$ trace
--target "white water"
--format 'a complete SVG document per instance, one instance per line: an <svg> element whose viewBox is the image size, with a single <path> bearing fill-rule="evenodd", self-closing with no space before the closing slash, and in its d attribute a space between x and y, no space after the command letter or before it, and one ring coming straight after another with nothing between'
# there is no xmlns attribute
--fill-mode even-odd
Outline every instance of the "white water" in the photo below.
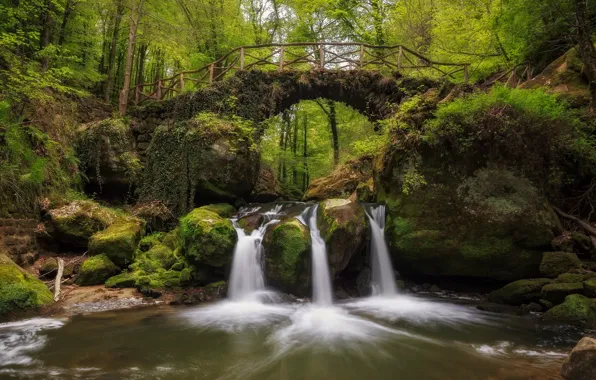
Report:
<svg viewBox="0 0 596 380"><path fill-rule="evenodd" d="M241 227L239 227L236 221L233 222L238 236L238 241L235 248L228 290L228 298L233 301L240 301L254 299L256 294L265 290L265 282L261 262L263 252L262 241L267 227L271 224L277 223L279 220L272 220L252 231L251 235L247 235Z"/></svg>
<svg viewBox="0 0 596 380"><path fill-rule="evenodd" d="M372 267L372 285L373 295L380 296L389 297L397 295L397 288L393 269L384 235L385 219L385 205L379 205L377 206L371 206L366 212L370 222L372 238L371 243Z"/></svg>
<svg viewBox="0 0 596 380"><path fill-rule="evenodd" d="M309 217L308 226L310 230L312 257L312 270L313 300L315 304L322 305L332 305L332 298L331 283L327 258L326 244L320 234L317 224L317 220L318 204L312 207L310 218Z"/></svg>

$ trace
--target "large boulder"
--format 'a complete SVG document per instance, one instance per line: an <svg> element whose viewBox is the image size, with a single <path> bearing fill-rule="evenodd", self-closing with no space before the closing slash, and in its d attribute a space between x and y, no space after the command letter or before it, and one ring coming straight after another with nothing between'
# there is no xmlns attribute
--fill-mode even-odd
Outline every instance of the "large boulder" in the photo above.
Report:
<svg viewBox="0 0 596 380"><path fill-rule="evenodd" d="M128 123L123 119L107 119L101 121L81 125L77 130L77 138L76 145L77 155L80 161L80 167L84 172L89 181L89 191L111 198L125 199L131 194L134 187L139 181L143 167L136 151L134 138Z"/></svg>
<svg viewBox="0 0 596 380"><path fill-rule="evenodd" d="M231 261L235 245L237 241L237 234L231 221L214 212L212 207L206 206L194 210L180 219L180 226L179 233L181 246L186 257L192 262L198 264L206 265L210 267L226 267Z"/></svg>
<svg viewBox="0 0 596 380"><path fill-rule="evenodd" d="M309 186L304 196L304 200L321 200L335 198L346 198L353 194L361 184L366 183L372 178L372 156L363 156L361 158L349 161L335 169L330 175L312 181Z"/></svg>
<svg viewBox="0 0 596 380"><path fill-rule="evenodd" d="M96 233L90 237L88 250L90 255L105 254L114 263L120 267L124 268L131 264L134 258L135 251L140 239L144 233L145 227L145 222L139 219L133 218L127 218L113 224L104 230Z"/></svg>
<svg viewBox="0 0 596 380"><path fill-rule="evenodd" d="M573 294L567 296L562 304L556 306L546 312L544 316L546 320L555 322L562 323L584 327L592 328L596 327L596 301L579 294Z"/></svg>
<svg viewBox="0 0 596 380"><path fill-rule="evenodd" d="M596 379L596 339L588 337L584 337L579 341L561 367L561 375L568 380L589 380Z"/></svg>
<svg viewBox="0 0 596 380"><path fill-rule="evenodd" d="M273 202L283 197L283 190L273 171L270 167L261 164L258 177L253 190L249 198L253 202L264 203Z"/></svg>
<svg viewBox="0 0 596 380"><path fill-rule="evenodd" d="M155 130L151 144L147 152L147 166L140 196L142 202L159 200L168 206L175 216L183 215L197 204L204 204L216 201L233 201L250 195L257 179L259 168L259 153L253 138L255 131L251 123L237 118L221 118L212 114L201 114L194 118L186 121L161 126Z"/></svg>
<svg viewBox="0 0 596 380"><path fill-rule="evenodd" d="M581 268L581 262L576 254L567 252L544 252L539 268L542 276L554 278L573 269Z"/></svg>
<svg viewBox="0 0 596 380"><path fill-rule="evenodd" d="M401 162L401 169L405 173L399 185L402 192L380 193L388 208L388 217L386 231L391 251L402 273L437 276L472 277L508 281L537 276L544 249L549 248L559 221L546 201L529 181L503 169L482 169L467 177L460 178L441 168L441 162L431 161L427 165L415 170L412 162ZM421 173L408 173L417 170Z"/></svg>
<svg viewBox="0 0 596 380"><path fill-rule="evenodd" d="M294 294L300 296L309 296L311 287L310 280L310 233L307 227L296 219L291 218L285 220L278 224L269 227L265 235L264 241L265 253L265 273L268 284L282 291Z"/></svg>
<svg viewBox="0 0 596 380"><path fill-rule="evenodd" d="M545 299L556 305L561 303L565 300L568 295L575 294L584 294L584 288L582 282L571 282L569 283L551 283L544 286L541 291L544 299Z"/></svg>
<svg viewBox="0 0 596 380"><path fill-rule="evenodd" d="M113 263L104 253L99 255L90 257L82 264L76 280L77 285L87 286L103 284L109 278L120 272L120 268Z"/></svg>
<svg viewBox="0 0 596 380"><path fill-rule="evenodd" d="M50 304L53 300L52 294L42 282L22 269L17 265L7 256L6 251L3 246L0 246L0 315L4 315L25 309L38 307Z"/></svg>
<svg viewBox="0 0 596 380"><path fill-rule="evenodd" d="M494 302L515 305L520 305L538 301L543 297L541 291L544 286L551 282L551 279L541 278L537 279L530 279L518 280L508 284L501 288L490 293L489 296L489 301Z"/></svg>
<svg viewBox="0 0 596 380"><path fill-rule="evenodd" d="M358 203L343 199L328 199L319 204L317 219L320 232L327 246L329 264L333 274L337 274L344 270L353 256L364 248L369 230L366 217L363 209Z"/></svg>
<svg viewBox="0 0 596 380"><path fill-rule="evenodd" d="M79 248L87 248L90 237L97 232L106 228L115 222L121 219L121 215L108 208L103 207L95 202L88 200L79 200L62 207L48 211L49 220L46 224L46 228L49 234L60 244L68 247Z"/></svg>

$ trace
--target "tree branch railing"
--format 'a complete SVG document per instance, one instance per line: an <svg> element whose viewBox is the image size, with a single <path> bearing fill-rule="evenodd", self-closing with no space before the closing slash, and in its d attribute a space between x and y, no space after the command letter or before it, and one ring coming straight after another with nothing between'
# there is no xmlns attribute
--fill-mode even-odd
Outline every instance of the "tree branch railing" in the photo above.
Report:
<svg viewBox="0 0 596 380"><path fill-rule="evenodd" d="M469 82L469 63L450 63L434 61L402 45L384 46L344 42L304 42L280 44L276 43L261 45L243 46L232 50L217 60L198 69L183 71L151 83L141 83L131 88L130 94L135 105L139 105L148 100L162 100L171 98L186 91L203 87L224 79L238 72L258 69L266 71L300 70L304 71L315 70L337 71L342 70L368 70L389 73L396 71L421 75L427 72L442 78L448 77L455 79L455 74L463 75L463 82Z"/></svg>

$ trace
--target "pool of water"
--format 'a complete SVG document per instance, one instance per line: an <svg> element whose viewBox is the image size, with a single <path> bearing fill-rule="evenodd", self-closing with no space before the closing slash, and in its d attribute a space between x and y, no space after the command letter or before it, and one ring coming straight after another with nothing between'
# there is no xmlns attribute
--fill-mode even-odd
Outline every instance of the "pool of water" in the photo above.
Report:
<svg viewBox="0 0 596 380"><path fill-rule="evenodd" d="M310 304L262 304L255 302L224 302L194 307L157 307L80 315L65 319L43 318L0 324L0 379L239 379L262 380L327 379L557 379L560 364L580 335L544 325L534 316L519 317L481 312L470 306L428 298L399 296L390 298L372 298L325 307L317 307Z"/></svg>

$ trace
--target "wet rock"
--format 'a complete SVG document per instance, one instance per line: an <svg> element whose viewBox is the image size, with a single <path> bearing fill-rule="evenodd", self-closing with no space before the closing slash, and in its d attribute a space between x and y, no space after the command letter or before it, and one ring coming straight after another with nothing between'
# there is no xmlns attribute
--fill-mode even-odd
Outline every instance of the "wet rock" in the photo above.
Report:
<svg viewBox="0 0 596 380"><path fill-rule="evenodd" d="M327 245L329 264L332 271L332 276L342 272L347 266L353 256L365 247L369 230L366 217L363 209L358 203L343 199L329 199L320 203L318 210L318 224L321 234Z"/></svg>
<svg viewBox="0 0 596 380"><path fill-rule="evenodd" d="M294 218L284 220L280 223L269 227L264 237L265 257L265 273L268 283L277 289L300 296L306 296L310 295L310 250L311 246L310 233L307 227Z"/></svg>
<svg viewBox="0 0 596 380"><path fill-rule="evenodd" d="M518 280L506 285L502 288L494 291L489 294L489 300L492 302L503 303L513 305L519 305L533 301L541 300L542 296L541 289L552 281L550 279L542 278L537 279Z"/></svg>
<svg viewBox="0 0 596 380"><path fill-rule="evenodd" d="M564 252L544 252L540 266L540 272L544 277L554 278L575 268L581 268L581 262L575 253Z"/></svg>
<svg viewBox="0 0 596 380"><path fill-rule="evenodd" d="M563 302L568 295L573 294L582 294L584 291L583 284L580 282L576 283L552 283L545 285L542 289L542 297L550 301L554 304L559 304Z"/></svg>
<svg viewBox="0 0 596 380"><path fill-rule="evenodd" d="M431 292L436 293L441 291L441 289L436 285L432 285L429 289L428 291Z"/></svg>
<svg viewBox="0 0 596 380"><path fill-rule="evenodd" d="M104 253L96 256L92 256L83 263L77 277L76 281L77 285L86 286L104 284L106 280L118 273L120 270Z"/></svg>
<svg viewBox="0 0 596 380"><path fill-rule="evenodd" d="M563 364L561 370L561 375L568 380L591 380L596 379L596 339L588 337L584 337L579 341Z"/></svg>
<svg viewBox="0 0 596 380"><path fill-rule="evenodd" d="M358 274L356 280L356 284L358 295L362 297L367 296L371 294L371 290L372 272L370 268L364 267Z"/></svg>
<svg viewBox="0 0 596 380"><path fill-rule="evenodd" d="M573 294L566 297L563 303L552 308L545 313L545 319L549 321L563 323L585 327L592 328L596 327L596 305L594 300L578 294Z"/></svg>
<svg viewBox="0 0 596 380"><path fill-rule="evenodd" d="M53 300L52 294L42 282L19 267L8 257L7 252L4 246L0 244L0 315L6 315L10 313L25 309L34 308L50 304Z"/></svg>
<svg viewBox="0 0 596 380"><path fill-rule="evenodd" d="M185 255L191 262L198 264L203 264L212 267L224 267L230 263L237 238L236 232L231 221L221 216L214 211L213 207L206 206L194 210L180 219L180 231L179 233L181 245Z"/></svg>
<svg viewBox="0 0 596 380"><path fill-rule="evenodd" d="M238 220L238 225L248 234L252 233L252 231L256 229L263 223L264 219L263 215L259 214L251 214L253 215L249 215L245 216Z"/></svg>

